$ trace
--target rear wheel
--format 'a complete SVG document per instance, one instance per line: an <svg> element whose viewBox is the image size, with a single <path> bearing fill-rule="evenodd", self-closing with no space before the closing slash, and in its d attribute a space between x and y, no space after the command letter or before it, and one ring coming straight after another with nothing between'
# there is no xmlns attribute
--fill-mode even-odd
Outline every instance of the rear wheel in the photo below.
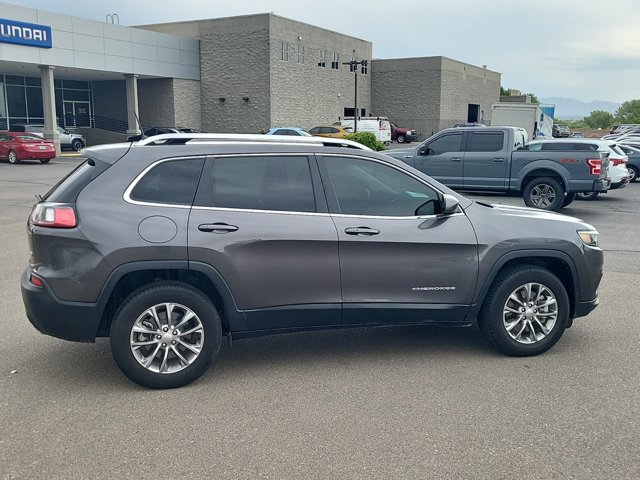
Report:
<svg viewBox="0 0 640 480"><path fill-rule="evenodd" d="M46 164L50 162L50 159L40 159L40 161L42 164Z"/></svg>
<svg viewBox="0 0 640 480"><path fill-rule="evenodd" d="M20 160L19 160L15 151L12 150L8 152L8 159L9 163L13 164L17 164L20 163Z"/></svg>
<svg viewBox="0 0 640 480"><path fill-rule="evenodd" d="M531 180L526 186L523 193L524 202L527 206L545 210L556 211L561 208L565 199L565 192L561 183L553 177L539 177Z"/></svg>
<svg viewBox="0 0 640 480"><path fill-rule="evenodd" d="M600 192L581 192L576 194L576 199L579 200L587 200L589 201L594 200L598 197L599 193Z"/></svg>
<svg viewBox="0 0 640 480"><path fill-rule="evenodd" d="M400 143L405 143L405 136L400 134L397 137L397 142Z"/></svg>
<svg viewBox="0 0 640 480"><path fill-rule="evenodd" d="M198 290L186 284L175 282L161 282L152 286L142 287L125 300L114 317L110 333L112 353L117 364L124 374L138 384L151 388L173 388L185 385L200 377L206 370L219 351L222 335L220 318L213 304Z"/></svg>
<svg viewBox="0 0 640 480"><path fill-rule="evenodd" d="M541 354L550 348L559 340L567 326L569 311L569 299L565 288L559 279L548 270L534 265L525 265L507 268L497 277L490 293L484 303L478 318L480 329L487 340L500 351L510 356L529 356Z"/></svg>

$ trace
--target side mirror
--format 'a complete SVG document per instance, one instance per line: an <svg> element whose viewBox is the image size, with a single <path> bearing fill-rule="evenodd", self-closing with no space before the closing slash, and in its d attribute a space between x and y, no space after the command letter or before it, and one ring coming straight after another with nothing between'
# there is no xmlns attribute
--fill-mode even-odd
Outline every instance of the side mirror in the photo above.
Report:
<svg viewBox="0 0 640 480"><path fill-rule="evenodd" d="M419 155L424 156L428 155L426 147L421 147L420 149L419 147L418 153Z"/></svg>
<svg viewBox="0 0 640 480"><path fill-rule="evenodd" d="M459 204L459 200L455 196L448 194L444 194L443 197L442 213L445 215L450 215L456 213L458 209Z"/></svg>

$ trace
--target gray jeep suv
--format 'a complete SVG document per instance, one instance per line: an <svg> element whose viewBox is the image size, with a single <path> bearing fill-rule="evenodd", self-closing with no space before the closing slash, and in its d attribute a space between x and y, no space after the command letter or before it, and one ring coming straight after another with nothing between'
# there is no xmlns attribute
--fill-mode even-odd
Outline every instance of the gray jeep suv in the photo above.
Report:
<svg viewBox="0 0 640 480"><path fill-rule="evenodd" d="M249 135L170 134L153 137L134 143L86 148L88 159L35 204L27 226L31 258L20 282L28 319L43 333L70 340L92 342L98 336L109 336L115 361L130 379L149 388L169 388L185 385L201 375L216 356L223 336L237 338L291 331L383 325L470 325L477 321L487 341L509 356L539 355L556 343L575 317L586 316L598 303L597 290L604 260L596 229L578 219L538 210L472 202L402 162L347 141L335 139Z"/></svg>

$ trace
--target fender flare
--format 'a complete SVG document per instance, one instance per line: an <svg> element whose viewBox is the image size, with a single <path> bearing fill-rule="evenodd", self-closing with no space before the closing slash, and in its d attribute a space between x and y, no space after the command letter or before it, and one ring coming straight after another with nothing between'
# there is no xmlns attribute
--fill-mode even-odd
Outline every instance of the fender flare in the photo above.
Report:
<svg viewBox="0 0 640 480"><path fill-rule="evenodd" d="M486 297L498 274L505 265L509 262L516 259L537 258L551 258L563 261L569 268L572 277L574 293L573 304L569 310L574 311L576 306L580 301L580 283L575 264L572 258L567 254L561 251L555 250L519 250L504 254L495 263L486 277L482 285L477 291L475 302L472 304L465 321L475 322L480 309L482 306Z"/></svg>

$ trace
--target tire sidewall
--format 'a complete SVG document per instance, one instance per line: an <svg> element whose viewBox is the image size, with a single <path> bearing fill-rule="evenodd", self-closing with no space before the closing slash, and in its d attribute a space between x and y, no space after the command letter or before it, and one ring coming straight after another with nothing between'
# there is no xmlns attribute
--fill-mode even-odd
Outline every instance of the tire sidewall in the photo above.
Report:
<svg viewBox="0 0 640 480"><path fill-rule="evenodd" d="M181 284L164 284L140 289L132 294L124 301L114 317L110 335L112 353L116 362L125 375L138 384L151 388L176 388L192 382L204 373L219 351L222 336L220 318L215 308L208 299L197 290ZM202 350L196 360L190 365L179 372L168 374L155 373L148 370L139 363L133 354L130 347L130 336L133 325L140 315L148 308L163 303L176 303L187 307L194 311L202 323L204 331L204 342Z"/></svg>
<svg viewBox="0 0 640 480"><path fill-rule="evenodd" d="M559 181L550 177L542 177L531 180L526 186L523 193L524 202L529 207L550 211L558 211L562 206L564 201L565 193L564 189ZM533 189L540 185L549 185L555 192L555 198L553 202L549 207L543 208L535 205L531 197Z"/></svg>
<svg viewBox="0 0 640 480"><path fill-rule="evenodd" d="M17 154L12 150L8 152L8 159L9 163L14 164L16 164L20 162L21 161L17 158ZM12 158L12 153L13 155L13 161Z"/></svg>
<svg viewBox="0 0 640 480"><path fill-rule="evenodd" d="M499 284L492 299L492 303L487 313L489 317L484 319L485 322L490 322L496 346L505 353L515 356L531 356L540 354L551 348L561 337L567 325L569 312L569 301L565 288L558 278L546 270L536 269L535 270L514 272ZM550 289L556 298L558 306L558 314L556 322L552 330L544 339L532 344L522 344L513 339L507 332L503 322L503 308L510 294L517 288L525 283L539 283Z"/></svg>

